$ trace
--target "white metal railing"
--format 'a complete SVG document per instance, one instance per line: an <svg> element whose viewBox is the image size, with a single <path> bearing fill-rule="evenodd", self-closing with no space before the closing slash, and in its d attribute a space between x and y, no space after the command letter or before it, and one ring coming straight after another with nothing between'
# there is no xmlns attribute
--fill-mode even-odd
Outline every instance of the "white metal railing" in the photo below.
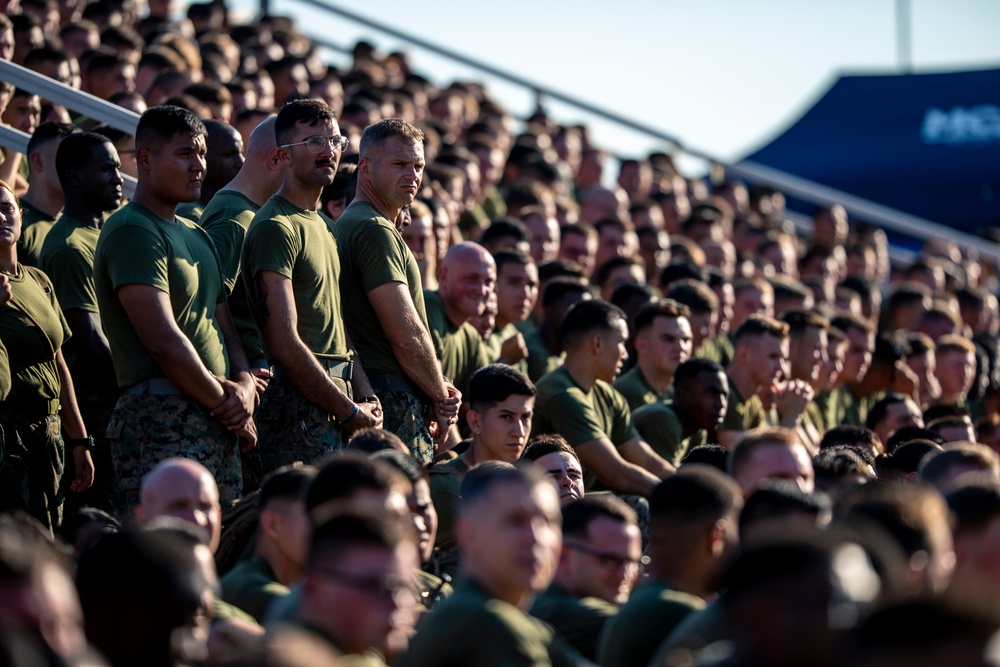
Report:
<svg viewBox="0 0 1000 667"><path fill-rule="evenodd" d="M544 97L567 104L587 113L670 145L676 150L697 159L723 167L727 173L747 180L755 184L766 184L797 198L818 205L842 204L850 216L917 239L932 239L953 242L964 251L975 251L979 257L1000 261L1000 246L989 241L793 175L749 161L731 164L696 148L687 145L678 138L651 126L618 113L548 87L526 78L443 47L407 30L399 29L325 0L297 0L300 2L380 32L393 38L533 92L540 101ZM309 35L318 44L344 51L345 49L317 36ZM261 0L262 12L273 11L274 0Z"/></svg>
<svg viewBox="0 0 1000 667"><path fill-rule="evenodd" d="M130 134L135 133L139 118L138 114L108 102L83 91L78 90L11 62L0 59L0 79L85 115L93 119ZM13 128L0 125L0 144L22 153L26 151L29 135ZM133 197L137 180L130 176L123 174L123 194L129 198Z"/></svg>

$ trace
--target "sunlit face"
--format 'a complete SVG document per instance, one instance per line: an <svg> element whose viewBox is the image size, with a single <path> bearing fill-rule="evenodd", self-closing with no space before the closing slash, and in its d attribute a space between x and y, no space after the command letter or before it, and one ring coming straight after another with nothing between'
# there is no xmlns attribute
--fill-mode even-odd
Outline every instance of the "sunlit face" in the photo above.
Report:
<svg viewBox="0 0 1000 667"><path fill-rule="evenodd" d="M535 464L541 468L551 477L558 488L560 501L563 505L574 500L584 497L585 493L584 488L583 473L578 459L567 452L557 451L542 456L535 460Z"/></svg>
<svg viewBox="0 0 1000 667"><path fill-rule="evenodd" d="M679 365L688 359L692 352L692 343L693 337L691 327L686 317L657 317L636 337L635 346L640 359L647 359L654 367L663 372L673 374Z"/></svg>
<svg viewBox="0 0 1000 667"><path fill-rule="evenodd" d="M41 119L41 103L38 95L30 94L12 97L3 114L2 119L4 123L27 134L33 134Z"/></svg>
<svg viewBox="0 0 1000 667"><path fill-rule="evenodd" d="M15 248L20 237L22 222L19 203L13 193L6 188L0 186L0 248Z"/></svg>
<svg viewBox="0 0 1000 667"><path fill-rule="evenodd" d="M755 385L759 387L767 387L773 385L781 378L787 363L789 346L788 339L766 334L754 336L739 345L743 354L739 356L739 361L747 370Z"/></svg>
<svg viewBox="0 0 1000 667"><path fill-rule="evenodd" d="M536 264L523 265L509 260L500 267L496 287L498 315L503 322L519 322L525 320L531 313L534 307L538 296L539 282Z"/></svg>
<svg viewBox="0 0 1000 667"><path fill-rule="evenodd" d="M740 470L734 472L734 477L743 492L744 497L748 496L765 481L779 479L792 481L805 493L812 493L814 489L814 476L811 460L804 446L799 444L791 445L776 442L764 444L756 448Z"/></svg>
<svg viewBox="0 0 1000 667"><path fill-rule="evenodd" d="M179 132L157 149L141 148L137 150L137 162L140 172L140 176L158 196L162 200L179 203L196 201L200 196L202 183L206 168L206 145L204 136L195 136Z"/></svg>
<svg viewBox="0 0 1000 667"><path fill-rule="evenodd" d="M531 396L512 394L502 401L481 412L474 409L470 410L467 417L472 434L474 446L481 457L485 456L486 460L497 460L512 463L518 460L530 436L535 398Z"/></svg>
<svg viewBox="0 0 1000 667"><path fill-rule="evenodd" d="M384 653L393 653L404 649L413 630L417 608L417 600L414 591L416 573L419 566L416 546L409 542L403 542L394 550L376 546L358 545L343 550L337 562L311 568L306 583L305 594L313 605L310 621L319 624L346 653L362 654L373 649Z"/></svg>
<svg viewBox="0 0 1000 667"><path fill-rule="evenodd" d="M531 236L530 245L532 258L538 263L554 259L558 256L560 244L560 229L556 218L533 214L525 217L523 221Z"/></svg>
<svg viewBox="0 0 1000 667"><path fill-rule="evenodd" d="M394 208L400 208L412 202L419 189L425 165L423 144L410 142L400 137L392 137L373 149L360 159L359 168L364 176L370 179L372 188L378 197Z"/></svg>
<svg viewBox="0 0 1000 667"><path fill-rule="evenodd" d="M571 592L578 597L597 597L613 604L622 604L627 601L638 574L639 560L642 554L641 535L638 527L604 516L598 516L588 524L585 536L566 536L564 540L564 555L560 565L560 580L568 580L572 588Z"/></svg>
<svg viewBox="0 0 1000 667"><path fill-rule="evenodd" d="M942 393L946 395L966 395L972 387L977 367L976 357L974 353L960 350L948 350L944 352L938 352L936 356L936 366L935 373L941 387Z"/></svg>
<svg viewBox="0 0 1000 667"><path fill-rule="evenodd" d="M178 518L207 530L211 538L211 551L214 553L218 546L221 533L221 508L217 486L214 479L208 471L193 472L179 469L159 477L155 486L143 490L141 507L136 513L147 521L154 518L164 516Z"/></svg>
<svg viewBox="0 0 1000 667"><path fill-rule="evenodd" d="M817 382L826 358L827 338L826 331L818 327L807 327L801 334L792 337L790 341L790 356L791 378L803 380L812 384Z"/></svg>
<svg viewBox="0 0 1000 667"><path fill-rule="evenodd" d="M868 333L857 327L849 327L846 332L848 339L847 347L844 357L843 369L841 375L844 381L850 383L858 382L863 378L871 363L874 346L874 333Z"/></svg>
<svg viewBox="0 0 1000 667"><path fill-rule="evenodd" d="M888 406L884 418L876 424L874 429L881 442L885 444L895 431L906 426L914 426L923 427L922 413L912 400L907 400L892 404Z"/></svg>
<svg viewBox="0 0 1000 667"><path fill-rule="evenodd" d="M735 294L732 307L733 311L730 329L734 331L752 314L758 313L773 317L774 313L774 302L772 293L750 287L740 290L738 294Z"/></svg>
<svg viewBox="0 0 1000 667"><path fill-rule="evenodd" d="M422 563L427 562L432 554L438 526L438 516L432 501L430 488L428 482L424 479L419 479L412 486L412 492L408 499L410 514L418 539L418 549Z"/></svg>
<svg viewBox="0 0 1000 667"><path fill-rule="evenodd" d="M629 356L626 346L628 338L627 324L624 320L618 319L612 325L612 330L599 336L600 341L597 352L597 378L610 383L621 371L622 366Z"/></svg>
<svg viewBox="0 0 1000 667"><path fill-rule="evenodd" d="M335 148L328 140L320 152L314 154L305 143L310 136L319 136L329 139L340 134L336 120L329 123L312 125L304 123L298 123L288 141L284 144L285 148L279 147L279 156L286 169L286 177L311 188L323 188L333 183L340 160L340 148Z"/></svg>
<svg viewBox="0 0 1000 667"><path fill-rule="evenodd" d="M503 600L520 600L527 594L544 590L551 583L561 544L561 512L555 487L547 483L531 485L516 481L495 483L486 496L460 517L457 529L459 542L464 557L463 566L470 575L481 582Z"/></svg>
<svg viewBox="0 0 1000 667"><path fill-rule="evenodd" d="M487 300L496 282L496 264L488 253L478 254L465 253L448 257L438 272L440 294L465 320L483 314Z"/></svg>
<svg viewBox="0 0 1000 667"><path fill-rule="evenodd" d="M559 258L576 262L585 268L589 276L592 274L596 264L597 246L597 239L580 233L571 233L562 236L560 241Z"/></svg>

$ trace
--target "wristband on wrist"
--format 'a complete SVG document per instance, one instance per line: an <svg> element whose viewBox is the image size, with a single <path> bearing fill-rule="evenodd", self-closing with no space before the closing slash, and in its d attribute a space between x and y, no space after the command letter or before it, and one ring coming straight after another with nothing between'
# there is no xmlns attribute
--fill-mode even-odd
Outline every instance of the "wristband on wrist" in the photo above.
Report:
<svg viewBox="0 0 1000 667"><path fill-rule="evenodd" d="M71 448L81 447L85 447L88 449L94 449L94 440L92 435L84 438L69 439L69 444Z"/></svg>
<svg viewBox="0 0 1000 667"><path fill-rule="evenodd" d="M359 405L354 404L351 412L349 416L339 422L343 425L348 423L357 417L360 411Z"/></svg>

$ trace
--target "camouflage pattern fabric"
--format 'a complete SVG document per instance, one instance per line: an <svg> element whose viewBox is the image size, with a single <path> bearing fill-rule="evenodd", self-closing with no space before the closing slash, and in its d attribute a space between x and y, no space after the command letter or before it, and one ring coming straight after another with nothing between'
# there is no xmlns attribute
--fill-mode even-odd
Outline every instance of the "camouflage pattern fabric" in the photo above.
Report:
<svg viewBox="0 0 1000 667"><path fill-rule="evenodd" d="M306 399L295 389L287 375L278 371L270 381L259 406L255 417L258 428L258 445L262 470L265 474L281 466L297 462L310 463L323 456L341 452L344 444L342 427L327 412ZM341 378L332 378L339 388L353 398L350 386Z"/></svg>
<svg viewBox="0 0 1000 667"><path fill-rule="evenodd" d="M209 415L209 411L185 395L124 395L120 397L111 416L106 434L110 443L117 481L120 516L129 518L139 501L139 489L143 476L160 461L174 457L186 457L201 463L213 474L218 485L221 503L225 505L241 496L242 478L239 449L239 437Z"/></svg>
<svg viewBox="0 0 1000 667"><path fill-rule="evenodd" d="M378 394L383 410L383 429L394 433L409 446L411 455L422 465L428 465L434 458L434 444L425 415L426 406L420 398L409 392L386 390Z"/></svg>
<svg viewBox="0 0 1000 667"><path fill-rule="evenodd" d="M61 525L63 500L60 484L65 468L65 447L61 432L61 421L58 415L50 415L32 423L4 409L0 414L3 427L2 451L0 451L0 511L24 511L38 520L51 531Z"/></svg>

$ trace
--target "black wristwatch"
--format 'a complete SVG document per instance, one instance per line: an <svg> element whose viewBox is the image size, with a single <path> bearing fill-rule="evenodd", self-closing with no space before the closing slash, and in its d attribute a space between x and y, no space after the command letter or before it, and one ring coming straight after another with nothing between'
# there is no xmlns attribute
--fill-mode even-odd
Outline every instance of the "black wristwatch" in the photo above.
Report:
<svg viewBox="0 0 1000 667"><path fill-rule="evenodd" d="M84 438L69 439L69 444L71 448L81 447L85 447L90 450L94 449L94 439L92 435Z"/></svg>

